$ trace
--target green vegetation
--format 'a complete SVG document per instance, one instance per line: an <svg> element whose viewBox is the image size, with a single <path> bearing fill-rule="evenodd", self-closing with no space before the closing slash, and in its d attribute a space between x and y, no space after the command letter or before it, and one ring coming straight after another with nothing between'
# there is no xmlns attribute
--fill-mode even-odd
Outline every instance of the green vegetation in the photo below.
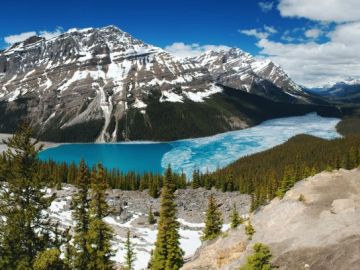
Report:
<svg viewBox="0 0 360 270"><path fill-rule="evenodd" d="M252 224L250 219L249 219L245 227L245 232L248 237L249 240L251 240L253 235L254 235L256 231L255 230Z"/></svg>
<svg viewBox="0 0 360 270"><path fill-rule="evenodd" d="M161 270L165 269L172 270L176 270L181 268L184 262L183 255L184 257L184 252L180 247L180 238L179 231L180 225L177 219L176 215L175 190L175 186L172 172L170 166L165 173L165 182L161 192L160 215L158 226L158 232L155 246L150 263L149 268L153 270Z"/></svg>
<svg viewBox="0 0 360 270"><path fill-rule="evenodd" d="M127 233L125 245L125 251L126 249L125 257L126 267L125 265L124 270L133 270L134 268L134 263L136 259L136 256L133 245L131 242L130 237L130 230L128 230Z"/></svg>
<svg viewBox="0 0 360 270"><path fill-rule="evenodd" d="M276 196L282 197L296 182L322 171L343 168L348 169L352 169L360 165L360 136L349 136L332 140L327 140L307 135L299 135L292 138L285 143L263 152L241 158L228 166L213 173L206 173L201 175L198 182L199 186L209 188L214 187L223 191L239 191L242 193L252 195L252 205L251 209L254 210L259 206L267 203Z"/></svg>
<svg viewBox="0 0 360 270"><path fill-rule="evenodd" d="M103 168L104 172L104 177L110 188L125 190L141 190L139 191L147 190L151 196L155 198L159 196L159 192L163 186L164 176L160 174L147 173L143 174L137 174L133 172L123 173L116 169L110 171ZM60 187L62 183L77 185L79 184L79 175L83 174L81 166L85 166L85 164L76 165L75 163L68 164L64 163L58 163L51 161L41 161L39 165L39 172L44 179L46 179L54 185ZM176 189L181 188L186 188L188 184L184 173L180 174L173 173L173 180ZM96 171L96 167L86 169L88 170L87 174L92 174Z"/></svg>
<svg viewBox="0 0 360 270"><path fill-rule="evenodd" d="M104 175L104 169L100 163L97 168L97 172L92 176L91 191L91 199L89 213L89 228L87 238L88 243L87 244L91 259L87 269L98 270L96 269L109 270L114 268L114 262L110 259L114 254L111 248L111 241L113 237L113 230L104 220L110 213L110 208L106 201L106 191L108 188Z"/></svg>
<svg viewBox="0 0 360 270"><path fill-rule="evenodd" d="M221 229L223 224L222 215L219 209L218 203L217 202L213 194L212 193L209 197L208 202L208 208L206 212L205 219L205 227L203 231L203 234L201 238L204 241L208 240L212 240L218 237L221 233Z"/></svg>
<svg viewBox="0 0 360 270"><path fill-rule="evenodd" d="M232 211L230 216L231 224L231 228L235 228L239 226L239 225L243 223L243 219L240 216L237 210L236 205L235 203L234 203Z"/></svg>
<svg viewBox="0 0 360 270"><path fill-rule="evenodd" d="M148 216L148 221L149 225L152 225L156 223L156 219L155 218L152 210L152 206L149 207Z"/></svg>
<svg viewBox="0 0 360 270"><path fill-rule="evenodd" d="M260 243L256 243L253 247L254 251L254 254L249 256L246 263L243 267L240 268L240 270L275 270L276 268L272 266L270 262L272 258L272 256L269 248L265 245Z"/></svg>
<svg viewBox="0 0 360 270"><path fill-rule="evenodd" d="M306 200L304 195L302 194L300 194L298 200L298 201L303 202L307 201Z"/></svg>
<svg viewBox="0 0 360 270"><path fill-rule="evenodd" d="M360 135L360 117L353 116L351 117L347 117L341 120L336 127L338 132L344 136L355 135Z"/></svg>
<svg viewBox="0 0 360 270"><path fill-rule="evenodd" d="M54 199L54 196L47 196L45 191L46 187L46 179L39 174L37 156L40 149L36 145L37 142L31 139L32 132L28 125L24 124L14 136L4 142L14 150L8 150L4 153L0 168L0 180L8 182L0 184L0 217L0 259L0 269L31 269L36 266L39 270L43 264L44 254L48 249L54 249L54 253L58 253L59 236L56 231L56 238L50 236L51 232L55 233L54 228L58 228L51 221L45 211Z"/></svg>

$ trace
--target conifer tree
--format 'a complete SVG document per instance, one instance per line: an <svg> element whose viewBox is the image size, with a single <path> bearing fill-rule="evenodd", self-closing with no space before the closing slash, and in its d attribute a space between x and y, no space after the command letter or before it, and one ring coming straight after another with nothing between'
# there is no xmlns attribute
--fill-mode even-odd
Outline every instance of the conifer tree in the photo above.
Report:
<svg viewBox="0 0 360 270"><path fill-rule="evenodd" d="M156 223L156 219L155 218L152 210L152 206L149 207L148 218L148 222L151 226L152 225Z"/></svg>
<svg viewBox="0 0 360 270"><path fill-rule="evenodd" d="M128 230L125 244L125 259L126 265L125 269L128 270L133 270L134 268L134 263L136 259L136 256L133 245L131 242L130 237L130 230Z"/></svg>
<svg viewBox="0 0 360 270"><path fill-rule="evenodd" d="M68 269L65 264L63 260L59 257L61 253L59 249L53 248L55 249L49 249L40 253L36 259L34 263L33 270L50 270L48 269L55 270L66 270Z"/></svg>
<svg viewBox="0 0 360 270"><path fill-rule="evenodd" d="M234 203L231 215L230 216L231 224L231 228L235 228L239 226L238 225L242 224L243 221L238 212L236 206L236 204Z"/></svg>
<svg viewBox="0 0 360 270"><path fill-rule="evenodd" d="M150 263L151 270L175 270L180 269L184 262L183 258L184 254L183 250L180 247L180 240L179 229L180 225L176 217L176 208L174 190L175 192L175 186L173 180L173 176L170 166L165 173L165 182L161 194L160 216L158 224L158 232L155 246Z"/></svg>
<svg viewBox="0 0 360 270"><path fill-rule="evenodd" d="M42 147L37 146L37 141L32 139L32 130L28 124L23 124L15 135L3 142L10 148L3 154L3 162L1 168L1 177L6 183L1 183L0 188L0 216L2 217L0 223L0 269L32 269L35 261L38 255L47 249L54 247L54 240L49 236L52 229L52 223L46 211L55 197L46 195L46 179L42 178L39 169L39 165L38 154Z"/></svg>
<svg viewBox="0 0 360 270"><path fill-rule="evenodd" d="M74 246L76 251L74 254L74 263L75 269L84 270L88 269L90 261L90 253L88 247L89 220L90 216L89 210L90 204L89 192L90 186L90 178L88 168L85 164L84 160L82 160L79 165L79 171L77 179L77 186L78 190L76 194L74 195L72 200L73 218L76 222L74 230Z"/></svg>
<svg viewBox="0 0 360 270"><path fill-rule="evenodd" d="M109 270L114 268L114 264L111 258L113 255L110 242L113 236L113 232L112 229L103 219L110 214L110 210L106 200L106 191L108 187L107 183L106 183L104 170L101 164L98 164L97 171L94 171L94 175L92 179L91 188L91 195L89 223L89 229L87 235L87 247L90 257L90 261L88 264L88 270Z"/></svg>
<svg viewBox="0 0 360 270"><path fill-rule="evenodd" d="M277 192L277 196L278 196L282 199L287 191L292 187L293 187L296 181L295 174L294 170L292 166L286 166L279 190Z"/></svg>
<svg viewBox="0 0 360 270"><path fill-rule="evenodd" d="M249 218L247 225L245 227L245 232L247 236L248 234L248 239L251 240L252 238L252 237L256 231L255 230L252 224L250 219Z"/></svg>
<svg viewBox="0 0 360 270"><path fill-rule="evenodd" d="M208 202L208 208L206 212L205 221L205 227L203 231L203 235L201 239L204 241L207 240L212 240L219 236L221 233L221 229L223 224L222 215L217 204L217 202L213 194L212 193L209 197Z"/></svg>
<svg viewBox="0 0 360 270"><path fill-rule="evenodd" d="M247 263L242 267L241 266L240 270L275 270L276 268L272 266L270 262L272 257L270 250L267 246L260 243L256 243L253 247L254 251L254 254L249 256L247 259Z"/></svg>

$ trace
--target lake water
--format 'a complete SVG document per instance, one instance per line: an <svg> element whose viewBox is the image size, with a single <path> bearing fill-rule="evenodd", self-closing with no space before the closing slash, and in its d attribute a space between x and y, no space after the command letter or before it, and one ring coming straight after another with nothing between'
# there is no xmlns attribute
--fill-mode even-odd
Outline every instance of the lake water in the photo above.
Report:
<svg viewBox="0 0 360 270"><path fill-rule="evenodd" d="M189 177L195 168L199 168L202 172L215 170L219 167L223 167L243 156L262 151L283 143L296 134L308 134L327 139L339 137L335 127L340 120L336 118L325 118L313 113L305 116L282 118L266 121L257 126L242 130L229 132L207 137L174 141L162 143L152 142L134 142L99 144L66 144L44 150L39 154L42 160L51 159L58 162L78 163L82 158L91 166L101 161L104 166L110 169L117 168L125 172L129 171L144 172L162 172L170 163L175 172L184 171Z"/></svg>

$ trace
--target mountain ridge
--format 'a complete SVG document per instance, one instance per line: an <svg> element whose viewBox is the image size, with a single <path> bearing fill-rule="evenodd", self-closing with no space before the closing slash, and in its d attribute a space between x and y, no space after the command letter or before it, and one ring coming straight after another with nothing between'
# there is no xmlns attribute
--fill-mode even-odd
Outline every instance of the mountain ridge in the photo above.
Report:
<svg viewBox="0 0 360 270"><path fill-rule="evenodd" d="M71 136L77 138L76 141L93 141L104 142L134 139L128 132L135 119L127 116L133 111L141 114L141 124L150 130L152 126L148 114L149 106L155 100L160 103L182 104L192 102L194 108L207 103L210 98L224 91L223 86L267 98L271 101L299 104L313 104L312 96L304 91L291 80L281 68L270 61L260 61L239 49L234 48L219 52L208 52L198 57L179 60L161 48L147 44L114 26L100 28L72 29L58 36L47 40L40 37L32 37L0 52L0 110L3 115L0 125L0 132L14 132L16 122L28 120L42 139L51 139L48 134L62 133L65 141L71 140ZM231 116L224 118L221 112L217 118L222 131L247 127L250 123L232 125L234 115L237 123L247 122L237 115L238 108L231 112ZM79 125L87 135L77 134ZM204 121L197 127L212 125ZM223 111L223 107L216 110Z"/></svg>

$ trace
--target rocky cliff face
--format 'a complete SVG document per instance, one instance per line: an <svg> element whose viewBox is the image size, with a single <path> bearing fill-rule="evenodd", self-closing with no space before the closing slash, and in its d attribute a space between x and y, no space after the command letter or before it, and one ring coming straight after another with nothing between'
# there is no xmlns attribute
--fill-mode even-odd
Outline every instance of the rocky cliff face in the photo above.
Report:
<svg viewBox="0 0 360 270"><path fill-rule="evenodd" d="M290 102L309 101L310 96L305 93L301 87L294 83L291 79L278 65L267 59L257 59L245 52L237 48L233 48L229 50L217 51L209 51L200 56L193 59L194 61L207 68L214 79L221 84L233 88L242 90L269 98L274 100Z"/></svg>
<svg viewBox="0 0 360 270"><path fill-rule="evenodd" d="M148 114L149 106L161 107L161 103L183 103L192 102L194 107L200 107L209 97L224 91L218 84L261 95L273 100L295 103L307 103L306 94L277 66L269 61L260 61L237 49L219 52L209 52L197 58L190 58L179 60L160 48L145 43L113 26L95 29L70 30L57 37L48 40L38 37L32 37L5 50L0 53L0 132L14 132L19 121L27 119L43 139L62 141L114 141L132 139L129 129L140 117L144 131L153 128L153 121ZM229 130L229 126L236 128L244 127L244 120L235 115L225 117L218 107L216 117L224 128L219 130ZM243 124L233 126L231 121ZM168 111L161 111L160 115L166 115ZM183 115L184 122L189 120ZM207 110L207 114L215 114Z"/></svg>
<svg viewBox="0 0 360 270"><path fill-rule="evenodd" d="M317 270L321 269L334 270L344 269L349 270L358 269L360 261L359 253L360 241L360 230L359 226L360 218L360 187L359 183L360 169L350 171L342 170L329 173L324 172L299 182L292 190L288 191L283 200L275 199L268 205L261 209L252 216L252 222L256 231L251 241L247 240L243 225L236 229L229 231L228 236L206 244L198 250L192 260L185 265L184 269L237 269L246 262L246 257L251 254L254 243L260 242L269 245L274 256L273 263L282 270L302 270L306 269ZM305 201L298 201L301 194L305 197Z"/></svg>

